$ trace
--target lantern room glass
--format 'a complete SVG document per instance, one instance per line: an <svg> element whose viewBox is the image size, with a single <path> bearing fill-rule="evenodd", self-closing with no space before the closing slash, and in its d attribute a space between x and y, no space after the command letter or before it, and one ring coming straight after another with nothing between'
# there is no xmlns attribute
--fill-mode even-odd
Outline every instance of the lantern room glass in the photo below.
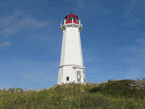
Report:
<svg viewBox="0 0 145 109"><path fill-rule="evenodd" d="M72 18L75 22L76 21L78 20L74 17L69 17L65 20L68 21L72 21Z"/></svg>

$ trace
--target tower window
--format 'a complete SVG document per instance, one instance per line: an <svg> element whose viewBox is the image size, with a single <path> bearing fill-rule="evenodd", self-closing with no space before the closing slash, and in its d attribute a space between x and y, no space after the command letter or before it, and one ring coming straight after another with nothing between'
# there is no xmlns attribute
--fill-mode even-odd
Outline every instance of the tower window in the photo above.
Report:
<svg viewBox="0 0 145 109"><path fill-rule="evenodd" d="M67 77L66 80L69 81L69 77Z"/></svg>
<svg viewBox="0 0 145 109"><path fill-rule="evenodd" d="M77 81L80 82L81 78L81 71L77 71Z"/></svg>

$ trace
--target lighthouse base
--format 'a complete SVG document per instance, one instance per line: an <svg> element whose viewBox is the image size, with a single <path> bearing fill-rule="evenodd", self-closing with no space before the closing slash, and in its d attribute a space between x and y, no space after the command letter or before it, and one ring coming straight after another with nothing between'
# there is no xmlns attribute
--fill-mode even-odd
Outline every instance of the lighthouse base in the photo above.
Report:
<svg viewBox="0 0 145 109"><path fill-rule="evenodd" d="M57 84L60 84L58 85L73 83L74 82L75 83L79 83L84 84L85 82L85 74L84 69L86 69L82 66L76 65L63 65L59 67L59 71Z"/></svg>

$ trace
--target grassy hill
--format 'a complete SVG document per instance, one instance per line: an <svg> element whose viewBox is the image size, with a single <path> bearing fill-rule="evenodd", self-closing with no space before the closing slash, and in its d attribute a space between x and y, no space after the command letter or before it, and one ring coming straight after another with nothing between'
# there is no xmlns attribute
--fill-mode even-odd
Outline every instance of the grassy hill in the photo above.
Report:
<svg viewBox="0 0 145 109"><path fill-rule="evenodd" d="M48 89L45 89L38 91L33 90L25 91L24 90L19 88L15 89L10 88L8 91L4 90L0 90L0 109L145 109L145 80L140 81L140 82L132 80L116 80L118 81L109 80L108 82L104 83L97 84L93 83L87 83L86 85L78 84L70 83L72 84L66 84L58 86L58 85L52 87Z"/></svg>

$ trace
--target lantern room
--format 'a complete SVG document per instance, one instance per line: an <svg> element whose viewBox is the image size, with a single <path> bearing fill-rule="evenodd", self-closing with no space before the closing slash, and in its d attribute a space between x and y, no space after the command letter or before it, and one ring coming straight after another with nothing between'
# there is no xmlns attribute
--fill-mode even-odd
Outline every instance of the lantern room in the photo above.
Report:
<svg viewBox="0 0 145 109"><path fill-rule="evenodd" d="M69 16L68 14L65 18L66 22L66 24L71 23L79 24L78 23L78 17L77 16L72 14L71 12Z"/></svg>

